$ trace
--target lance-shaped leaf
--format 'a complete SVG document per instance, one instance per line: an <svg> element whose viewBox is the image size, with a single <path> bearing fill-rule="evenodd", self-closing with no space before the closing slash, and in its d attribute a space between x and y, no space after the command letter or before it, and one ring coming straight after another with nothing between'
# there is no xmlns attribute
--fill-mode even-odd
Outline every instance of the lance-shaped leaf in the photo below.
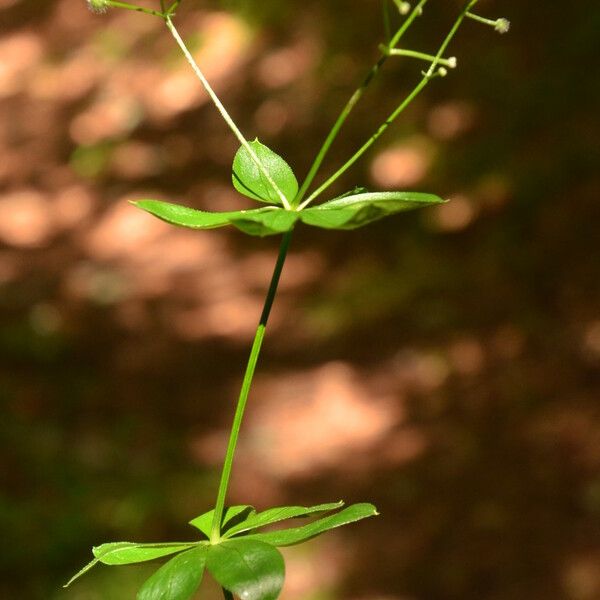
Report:
<svg viewBox="0 0 600 600"><path fill-rule="evenodd" d="M148 561L186 550L199 544L195 542L187 543L140 544L125 542L119 542L115 543L109 543L93 548L93 553L96 559L107 565L124 565Z"/></svg>
<svg viewBox="0 0 600 600"><path fill-rule="evenodd" d="M245 521L248 518L255 514L255 510L252 506L246 505L237 505L225 509L222 519L221 533L224 533L234 526ZM211 537L212 524L214 513L214 509L197 517L188 523L198 529L209 538Z"/></svg>
<svg viewBox="0 0 600 600"><path fill-rule="evenodd" d="M227 537L288 519L305 517L338 509L342 507L344 503L342 502L323 504L310 507L294 506L274 507L258 513L251 515L246 519L228 529L227 533Z"/></svg>
<svg viewBox="0 0 600 600"><path fill-rule="evenodd" d="M194 595L202 580L208 549L208 545L202 545L178 555L165 564L148 579L137 594L137 600L189 600Z"/></svg>
<svg viewBox="0 0 600 600"><path fill-rule="evenodd" d="M238 151L234 159L232 176L233 184L237 191L246 196L259 201L274 204L282 204L281 197L243 145ZM290 203L295 197L298 191L298 182L292 170L285 160L257 140L248 143L272 180Z"/></svg>
<svg viewBox="0 0 600 600"><path fill-rule="evenodd" d="M156 200L149 200L134 201L134 205L169 223L180 226L197 229L211 229L231 225L250 235L262 237L284 233L292 229L299 217L299 213L276 207L266 207L258 209L224 212L210 212L198 210L179 205Z"/></svg>
<svg viewBox="0 0 600 600"><path fill-rule="evenodd" d="M300 212L300 218L305 224L328 229L354 229L396 213L423 207L428 205L444 203L444 200L435 195L415 192L377 192L373 193L366 193L352 194L341 197L311 208L307 208Z"/></svg>
<svg viewBox="0 0 600 600"><path fill-rule="evenodd" d="M372 504L362 503L350 506L333 515L328 516L303 526L270 532L249 534L243 540L256 540L266 542L275 546L287 546L301 543L327 531L369 517L374 516L378 514L376 509Z"/></svg>
<svg viewBox="0 0 600 600"><path fill-rule="evenodd" d="M114 543L109 543L93 548L93 553L95 558L86 565L69 580L63 587L68 587L74 582L97 564L102 563L108 565L123 565L143 562L170 555L175 553L180 552L198 545L196 542L190 543L172 543L140 544L128 542L118 542Z"/></svg>
<svg viewBox="0 0 600 600"><path fill-rule="evenodd" d="M275 547L261 541L241 539L224 540L221 544L211 546L208 553L207 568L219 584L243 600L275 600L279 596L285 577L285 567L283 557Z"/></svg>

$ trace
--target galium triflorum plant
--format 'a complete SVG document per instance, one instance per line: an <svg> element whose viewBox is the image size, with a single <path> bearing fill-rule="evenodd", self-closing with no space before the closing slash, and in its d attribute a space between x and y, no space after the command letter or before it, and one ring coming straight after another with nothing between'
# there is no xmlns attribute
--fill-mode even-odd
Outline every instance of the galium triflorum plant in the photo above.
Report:
<svg viewBox="0 0 600 600"><path fill-rule="evenodd" d="M185 542L159 543L120 542L103 544L93 549L94 559L69 581L67 586L97 564L124 565L172 557L147 580L137 594L137 600L188 600L196 593L206 568L221 586L226 599L236 596L243 600L273 600L279 596L284 580L284 561L278 547L301 543L329 530L378 514L373 504L363 503L345 507L343 501L309 507L287 506L257 511L249 505L226 506L226 497L237 442L267 323L294 228L298 223L326 229L351 230L396 213L443 202L441 198L431 194L404 191L372 192L360 187L317 205L313 203L374 144L414 99L434 80L445 76L457 66L457 58L445 56L450 43L465 20L470 19L493 27L500 33L508 32L509 22L505 19L490 20L471 12L479 0L467 0L436 53L430 54L399 46L408 29L423 12L428 0L420 0L414 7L402 0L384 0L387 41L380 45L381 56L345 105L300 185L292 169L284 159L257 140L248 141L231 117L190 53L173 22L180 0L171 3L161 0L155 10L114 0L86 0L94 12L102 13L112 8L136 11L162 19L209 96L241 145L233 161L232 184L239 193L265 205L259 208L228 212L206 212L151 199L134 202L136 206L174 225L197 229L209 229L232 225L246 234L256 236L282 235L280 250L250 353L236 409L214 509L191 520L190 525L198 531L197 539ZM340 168L309 193L324 160L346 120L384 64L390 57L404 57L423 61L425 68L418 83L374 133ZM307 519L307 523L276 530L260 531L265 526L297 518ZM391 24L399 15L402 20L393 33Z"/></svg>

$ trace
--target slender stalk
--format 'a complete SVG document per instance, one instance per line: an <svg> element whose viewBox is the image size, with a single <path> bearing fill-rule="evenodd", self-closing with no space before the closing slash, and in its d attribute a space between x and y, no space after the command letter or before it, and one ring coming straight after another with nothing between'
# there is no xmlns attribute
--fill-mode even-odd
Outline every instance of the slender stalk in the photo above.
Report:
<svg viewBox="0 0 600 600"><path fill-rule="evenodd" d="M225 121L240 143L246 150L262 174L276 192L285 208L291 210L290 203L260 160L244 136L231 117L208 81L188 49L172 21L169 14L166 14L165 19L167 27L176 41L193 70L216 107Z"/></svg>
<svg viewBox="0 0 600 600"><path fill-rule="evenodd" d="M162 18L164 18L164 14L158 11L134 5L124 2L113 0L109 0L108 5L115 8L120 8L137 12L139 12Z"/></svg>
<svg viewBox="0 0 600 600"><path fill-rule="evenodd" d="M431 62L430 67L421 80L407 97L391 114L386 120L358 151L302 203L298 206L298 211L304 208L309 204L331 185L344 173L362 157L365 153L381 136L406 108L423 90L435 76L436 69L443 59L442 57L466 16L468 10L476 4L479 0L469 0L465 6Z"/></svg>
<svg viewBox="0 0 600 600"><path fill-rule="evenodd" d="M366 90L370 84L377 75L389 57L389 52L382 52L380 57L370 70L359 87L354 92L342 110L317 155L309 170L308 174L303 182L299 191L293 203L294 207L300 205L309 188L317 174L326 156L344 124L356 105L363 96ZM392 49L397 45L413 22L422 12L423 8L428 0L421 0L404 22L387 45L386 49Z"/></svg>
<svg viewBox="0 0 600 600"><path fill-rule="evenodd" d="M389 52L390 56L397 56L413 58L425 61L430 63L437 59L432 55L417 51L402 49L390 49ZM456 68L457 64L457 60L455 56L448 58L442 58L438 59L438 64L450 68Z"/></svg>
<svg viewBox="0 0 600 600"><path fill-rule="evenodd" d="M217 543L220 539L220 531L226 497L237 443L246 406L253 378L265 333L267 323L275 297L281 274L285 261L291 238L293 232L289 231L284 234L281 244L278 257L250 353L236 409L221 477L211 530L211 543Z"/></svg>
<svg viewBox="0 0 600 600"><path fill-rule="evenodd" d="M169 16L173 16L175 13L181 2L181 0L175 0L169 8L166 14Z"/></svg>

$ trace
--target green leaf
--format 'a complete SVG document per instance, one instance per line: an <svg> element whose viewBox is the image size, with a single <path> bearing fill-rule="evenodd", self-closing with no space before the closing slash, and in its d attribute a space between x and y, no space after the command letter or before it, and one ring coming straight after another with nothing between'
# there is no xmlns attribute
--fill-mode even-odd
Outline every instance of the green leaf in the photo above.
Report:
<svg viewBox="0 0 600 600"><path fill-rule="evenodd" d="M219 584L243 600L275 600L279 596L285 577L285 567L283 558L278 550L265 542L240 538L242 539L226 540L219 544L210 547L207 560L207 568Z"/></svg>
<svg viewBox="0 0 600 600"><path fill-rule="evenodd" d="M195 593L201 582L205 568L208 546L204 545L187 551L180 554L165 564L148 579L137 594L137 600L189 600Z"/></svg>
<svg viewBox="0 0 600 600"><path fill-rule="evenodd" d="M299 213L276 207L266 207L258 209L224 212L209 212L193 209L183 206L156 200L149 199L133 202L134 205L169 223L180 226L198 229L211 229L231 225L250 235L259 236L265 236L283 233L291 230L299 217Z"/></svg>
<svg viewBox="0 0 600 600"><path fill-rule="evenodd" d="M225 509L223 516L221 529L222 533L226 531L231 527L243 521L247 518L252 516L255 512L254 507L247 505L237 505ZM198 529L210 539L214 513L214 509L197 517L188 523Z"/></svg>
<svg viewBox="0 0 600 600"><path fill-rule="evenodd" d="M415 192L377 192L369 193L350 194L330 201L315 207L307 208L300 212L300 219L306 224L327 229L341 229L348 230L357 228L393 214L433 204L445 203L442 199L435 195Z"/></svg>
<svg viewBox="0 0 600 600"><path fill-rule="evenodd" d="M322 504L311 507L293 506L275 507L256 514L250 515L247 519L232 527L227 532L227 537L243 532L259 528L274 523L293 518L306 517L313 514L326 512L338 509L342 507L344 503L341 501L336 503Z"/></svg>
<svg viewBox="0 0 600 600"><path fill-rule="evenodd" d="M282 204L280 196L253 159L246 148L241 146L234 159L232 176L233 184L237 191L246 196L259 201L275 204ZM286 161L256 139L249 144L269 175L286 198L291 204L298 191L298 182L292 170Z"/></svg>
<svg viewBox="0 0 600 600"><path fill-rule="evenodd" d="M328 516L303 526L270 532L249 534L243 540L254 540L266 542L275 546L286 546L301 543L329 530L378 514L376 509L372 504L364 503L349 506L335 515Z"/></svg>
<svg viewBox="0 0 600 600"><path fill-rule="evenodd" d="M95 566L99 561L98 559L93 559L72 577L67 583L63 585L63 589L69 587L72 583L78 579Z"/></svg>
<svg viewBox="0 0 600 600"><path fill-rule="evenodd" d="M118 542L116 543L109 543L93 548L93 553L96 559L107 565L123 565L148 561L182 551L193 547L198 544L194 542L187 543L141 544L125 542Z"/></svg>
<svg viewBox="0 0 600 600"><path fill-rule="evenodd" d="M172 543L140 544L128 542L118 542L114 543L108 543L92 549L95 558L74 575L63 587L68 587L75 581L100 562L107 565L123 565L148 561L175 553L180 552L197 545L197 542L189 543Z"/></svg>

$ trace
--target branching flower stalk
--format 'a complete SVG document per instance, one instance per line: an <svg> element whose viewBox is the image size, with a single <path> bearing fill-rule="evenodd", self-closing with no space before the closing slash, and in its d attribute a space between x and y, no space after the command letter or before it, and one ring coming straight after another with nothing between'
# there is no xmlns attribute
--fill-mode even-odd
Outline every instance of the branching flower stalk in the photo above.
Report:
<svg viewBox="0 0 600 600"><path fill-rule="evenodd" d="M288 163L258 141L249 142L228 112L195 60L173 22L173 18L182 0L175 0L168 6L166 0L159 0L160 11L114 0L86 0L93 12L105 12L109 7L130 10L161 18L215 106L241 145L233 162L233 185L242 194L268 205L262 208L229 212L204 212L157 200L142 200L135 203L138 207L172 224L197 229L207 229L231 225L250 235L282 235L279 253L251 349L238 399L219 485L215 508L189 522L205 536L203 541L151 544L122 542L105 544L93 549L95 559L72 578L68 585L99 562L110 565L130 564L175 555L145 583L138 594L138 600L190 600L198 587L206 567L221 586L226 600L237 596L245 600L276 600L283 584L284 572L283 559L276 547L300 543L331 529L378 514L373 505L365 503L345 507L339 502L307 507L279 507L258 513L250 506L225 507L237 443L268 321L289 247L293 230L297 222L327 229L354 229L381 218L406 210L443 202L438 196L416 192L369 192L359 189L314 207L308 206L363 156L433 79L444 76L457 65L456 57L445 57L446 50L466 17L493 27L500 32L508 31L506 19L491 20L471 13L478 0L468 0L435 54L398 47L408 29L423 12L428 0L420 0L412 10L409 3L402 0L388 0L405 19L388 41L380 46L381 55L343 108L315 157L301 186ZM306 197L326 157L347 119L390 56L426 61L429 66L413 89L364 144L336 171ZM260 528L286 519L325 515L303 526L259 533ZM386 11L386 30L391 31L389 15Z"/></svg>

